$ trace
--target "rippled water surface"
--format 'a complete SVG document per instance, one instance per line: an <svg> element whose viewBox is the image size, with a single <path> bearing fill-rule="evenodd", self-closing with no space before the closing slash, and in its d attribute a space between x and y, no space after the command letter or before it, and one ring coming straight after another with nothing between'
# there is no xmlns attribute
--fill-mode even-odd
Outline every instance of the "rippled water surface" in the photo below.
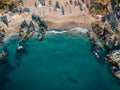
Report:
<svg viewBox="0 0 120 90"><path fill-rule="evenodd" d="M120 88L119 84L109 71L107 66L104 64L99 63L91 51L91 47L90 43L86 37L85 35L68 33L64 32L65 33L47 33L42 41L37 41L35 36L28 40L25 45L27 53L26 51L24 54L17 55L18 58L16 58L16 49L18 41L12 38L7 42L10 42L6 44L6 46L9 50L9 54L8 58L9 62L8 64L1 64L0 67L0 89L3 90L120 90Z"/></svg>

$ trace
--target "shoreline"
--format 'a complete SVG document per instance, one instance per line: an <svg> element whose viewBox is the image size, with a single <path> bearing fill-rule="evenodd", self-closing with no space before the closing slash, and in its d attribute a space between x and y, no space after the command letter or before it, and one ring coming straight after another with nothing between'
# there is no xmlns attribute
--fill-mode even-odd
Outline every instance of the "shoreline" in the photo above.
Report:
<svg viewBox="0 0 120 90"><path fill-rule="evenodd" d="M54 29L45 30L45 32L54 32L52 33L56 32L60 33L59 32L61 33L62 32L70 32L71 33L75 31L76 32L81 32L79 33L87 34L87 32L91 32L91 31L85 28L80 27L76 26L78 27L69 28L61 29L62 28ZM12 36L16 36L20 33L16 32L18 33L9 33L8 36L7 34L5 38L7 38ZM38 33L37 29L34 34L34 36L37 32Z"/></svg>
<svg viewBox="0 0 120 90"><path fill-rule="evenodd" d="M28 2L27 0L23 0L24 5L22 7L21 5L17 8L23 7L21 8L27 8L31 11L29 12L22 12L21 14L17 13L16 15L16 13L11 16L10 16L9 12L7 15L9 23L10 23L8 29L7 27L7 31L6 35L8 35L12 33L16 33L18 32L20 28L20 24L21 24L23 20L26 20L28 24L31 20L32 13L33 13L39 16L41 20L43 20L47 23L49 30L54 29L58 29L56 30L62 29L67 30L72 28L79 27L87 29L91 31L92 31L91 23L96 20L95 19L95 18L90 15L89 16L89 11L87 7L83 7L83 10L80 10L80 6L79 5L75 6L74 3L71 5L68 0L68 5L66 7L65 3L67 3L67 1L65 0L61 0L59 1L60 5L64 7L64 15L62 15L62 9L58 10L57 9L56 11L54 6L56 2L56 0L52 0L52 4L51 8L48 1L45 1L46 5L41 7L38 5L40 5L39 1L36 1L32 0ZM35 4L36 2L37 6L35 8ZM81 1L79 2L83 4Z"/></svg>
<svg viewBox="0 0 120 90"><path fill-rule="evenodd" d="M73 27L75 28L67 29L55 29L47 30L46 29L45 34L62 34L67 33L73 35L78 34L76 33L80 33L82 35L88 35L86 34L92 31L87 30L89 29L78 27ZM4 46L4 43L10 39L11 39L11 37L15 36L15 40L16 39L22 40L19 38L18 39L18 34L20 33L12 33L10 34L9 34L5 37L3 41L3 45L1 46ZM31 38L30 36L29 39L34 37L34 35L37 40L37 35L40 33L37 31L36 30L34 34ZM87 37L88 39L90 38L88 37Z"/></svg>
<svg viewBox="0 0 120 90"><path fill-rule="evenodd" d="M70 15L70 17L68 16L64 16L60 18L57 18L54 20L55 19L50 16L47 16L47 19L46 16L42 17L40 17L42 21L43 20L44 20L48 26L48 30L62 30L60 29L65 30L67 30L78 27L89 30L90 31L92 31L92 27L91 24L94 20L95 22L95 19L89 15L85 17L88 18L85 22L83 19L77 17L77 15L72 18L74 19L68 20L72 17ZM7 29L6 36L9 36L9 34L15 34L19 31L21 23L25 20L26 20L28 24L31 20L31 14L27 16L27 18L25 17L23 18L24 13L22 16L18 16L17 13L15 16L17 16L13 19L14 16L10 18L8 19L10 23L9 27L4 27ZM82 16L81 13L79 16L83 17ZM17 17L19 21L18 23L17 21ZM64 21L64 18L68 18L67 20L65 19ZM13 21L10 20L14 19L13 20ZM87 22L88 21L90 22Z"/></svg>

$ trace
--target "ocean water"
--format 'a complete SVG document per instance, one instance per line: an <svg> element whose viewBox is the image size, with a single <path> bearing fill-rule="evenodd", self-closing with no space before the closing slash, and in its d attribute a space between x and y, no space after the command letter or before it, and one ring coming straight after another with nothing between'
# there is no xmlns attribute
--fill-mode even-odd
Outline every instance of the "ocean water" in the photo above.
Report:
<svg viewBox="0 0 120 90"><path fill-rule="evenodd" d="M19 40L15 39L15 36L14 36L10 38L5 41L6 43L5 47L7 47L9 51L8 59L8 63L1 64L0 67L0 90L120 90L120 85L119 83L109 70L106 64L99 63L99 60L95 57L91 51L91 45L86 35L84 34L79 33L56 32L56 34L54 30L54 32L47 32L43 40L42 41L38 41L36 40L36 36L34 36L25 43L26 51L25 53L18 55L16 55L16 50L17 44ZM18 58L15 57L18 56Z"/></svg>

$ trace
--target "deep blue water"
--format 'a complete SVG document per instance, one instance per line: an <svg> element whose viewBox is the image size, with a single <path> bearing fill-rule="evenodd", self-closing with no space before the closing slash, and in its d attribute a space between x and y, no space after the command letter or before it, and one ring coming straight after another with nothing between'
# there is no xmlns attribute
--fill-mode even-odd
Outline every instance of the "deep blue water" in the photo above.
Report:
<svg viewBox="0 0 120 90"><path fill-rule="evenodd" d="M0 90L120 90L120 85L110 72L106 64L101 64L95 57L91 51L91 46L89 41L86 37L86 36L78 34L74 34L74 35L66 33L62 33L64 34L46 34L43 40L41 41L37 41L35 36L27 41L26 44L26 48L27 52L23 54L19 55L19 59L16 59L16 49L18 41L18 40L11 37L8 41L7 40L6 46L9 50L9 54L8 58L9 62L8 64L1 64L0 67Z"/></svg>

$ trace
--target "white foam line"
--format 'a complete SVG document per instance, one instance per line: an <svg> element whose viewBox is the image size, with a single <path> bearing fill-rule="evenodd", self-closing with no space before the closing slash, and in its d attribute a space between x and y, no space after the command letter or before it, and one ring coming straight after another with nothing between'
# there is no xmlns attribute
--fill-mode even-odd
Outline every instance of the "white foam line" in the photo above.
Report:
<svg viewBox="0 0 120 90"><path fill-rule="evenodd" d="M66 33L68 31L60 31L53 30L45 32L48 33L59 34Z"/></svg>
<svg viewBox="0 0 120 90"><path fill-rule="evenodd" d="M88 31L89 30L85 29L79 27L75 27L77 28L73 28L68 31L75 31L83 33L87 33Z"/></svg>

